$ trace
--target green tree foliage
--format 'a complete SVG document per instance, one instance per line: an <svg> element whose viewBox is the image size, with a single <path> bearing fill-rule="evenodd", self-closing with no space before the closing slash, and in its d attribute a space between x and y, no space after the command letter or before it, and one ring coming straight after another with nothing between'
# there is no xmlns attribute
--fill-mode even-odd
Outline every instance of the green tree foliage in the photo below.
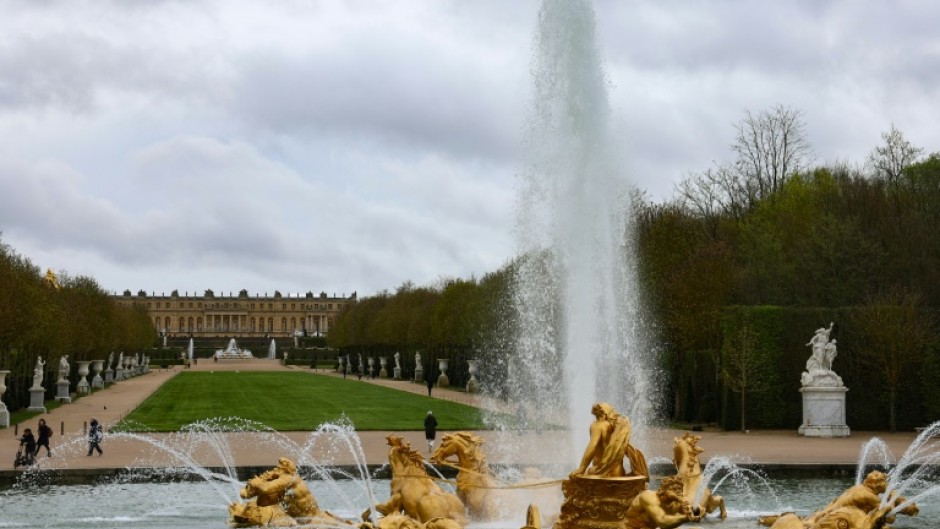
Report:
<svg viewBox="0 0 940 529"><path fill-rule="evenodd" d="M923 363L926 351L933 341L934 323L928 313L919 308L920 299L918 295L900 288L896 288L874 296L855 313L854 325L857 332L859 359L865 367L878 373L888 395L889 428L892 432L897 430L898 392L906 374L914 373Z"/></svg>
<svg viewBox="0 0 940 529"><path fill-rule="evenodd" d="M13 411L29 404L28 389L32 381L32 370L39 355L48 362L49 380L59 357L68 354L73 361L103 359L113 350L138 351L152 346L157 338L144 308L122 308L90 277L70 277L64 273L58 278L61 288L57 289L45 282L39 269L25 257L19 255L9 246L0 242L0 367L12 371L7 380L8 389L3 399ZM47 394L50 398L55 390L54 385L46 383Z"/></svg>

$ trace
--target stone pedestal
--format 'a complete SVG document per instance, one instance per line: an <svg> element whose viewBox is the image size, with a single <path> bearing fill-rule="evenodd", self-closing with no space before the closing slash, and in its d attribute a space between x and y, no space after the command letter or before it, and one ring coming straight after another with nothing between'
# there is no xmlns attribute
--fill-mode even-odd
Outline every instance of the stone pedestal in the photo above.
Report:
<svg viewBox="0 0 940 529"><path fill-rule="evenodd" d="M112 369L107 369L104 371L105 377L104 375L104 380L105 384L110 384L114 382L114 373Z"/></svg>
<svg viewBox="0 0 940 529"><path fill-rule="evenodd" d="M440 374L437 380L437 386L440 388L449 387L449 379L446 374L447 369L449 364L449 360L445 358L438 359Z"/></svg>
<svg viewBox="0 0 940 529"><path fill-rule="evenodd" d="M379 377L382 379L388 379L387 362L387 357L379 357L380 366Z"/></svg>
<svg viewBox="0 0 940 529"><path fill-rule="evenodd" d="M424 381L424 377L423 370L422 366L418 365L415 369L414 382L419 383L423 383Z"/></svg>
<svg viewBox="0 0 940 529"><path fill-rule="evenodd" d="M55 400L65 403L71 403L70 386L69 381L64 379L57 382L57 391L56 395Z"/></svg>
<svg viewBox="0 0 940 529"><path fill-rule="evenodd" d="M579 476L562 481L562 490L565 498L561 508L561 513L554 527L558 529L621 529L623 520L633 498L646 489L648 477L644 476L633 476L613 478L603 478Z"/></svg>
<svg viewBox="0 0 940 529"><path fill-rule="evenodd" d="M402 378L401 368L396 366L393 370L393 379L396 380L401 380Z"/></svg>
<svg viewBox="0 0 940 529"><path fill-rule="evenodd" d="M846 412L845 402L847 389L843 386L837 387L810 387L802 387L800 391L803 396L803 423L799 428L798 433L805 436L816 437L846 437L850 435L850 430L846 423Z"/></svg>
<svg viewBox="0 0 940 529"><path fill-rule="evenodd" d="M91 384L93 388L104 388L104 380L101 376L101 372L103 368L103 360L94 360L92 363L92 371L94 372L94 376Z"/></svg>
<svg viewBox="0 0 940 529"><path fill-rule="evenodd" d="M468 373L470 374L470 378L467 383L466 390L469 393L475 393L479 392L479 383L476 378L476 374L478 371L478 361L471 358L468 362Z"/></svg>
<svg viewBox="0 0 940 529"><path fill-rule="evenodd" d="M90 386L87 377L89 370L90 361L78 361L78 371L79 379L76 390L79 395L85 395L90 393Z"/></svg>
<svg viewBox="0 0 940 529"><path fill-rule="evenodd" d="M29 411L38 411L44 413L48 412L47 411L44 405L44 401L45 389L41 387L34 387L29 388L30 396L30 406L26 409Z"/></svg>

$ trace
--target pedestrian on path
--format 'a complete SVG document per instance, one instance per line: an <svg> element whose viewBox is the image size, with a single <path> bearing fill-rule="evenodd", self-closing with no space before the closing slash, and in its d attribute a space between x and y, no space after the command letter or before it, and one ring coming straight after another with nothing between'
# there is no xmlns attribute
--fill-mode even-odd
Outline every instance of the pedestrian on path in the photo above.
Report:
<svg viewBox="0 0 940 529"><path fill-rule="evenodd" d="M21 465L28 466L34 464L34 456L36 449L36 440L30 428L26 428L23 434L20 438L20 453L18 453L14 466L14 468Z"/></svg>
<svg viewBox="0 0 940 529"><path fill-rule="evenodd" d="M51 451L49 443L49 438L53 435L53 431L46 423L45 419L40 419L38 425L37 430L38 438L34 454L38 455L40 448L44 446L47 448L47 457L51 456Z"/></svg>
<svg viewBox="0 0 940 529"><path fill-rule="evenodd" d="M102 432L101 427L96 418L92 418L89 430L89 449L87 455L91 456L96 449L100 457L103 453L100 444L102 437Z"/></svg>
<svg viewBox="0 0 940 529"><path fill-rule="evenodd" d="M431 395L433 386L433 382L429 376L426 382L428 392L428 396L430 399Z"/></svg>
<svg viewBox="0 0 940 529"><path fill-rule="evenodd" d="M438 423L431 410L428 410L424 423L426 440L428 444L428 449L429 455L432 451L434 442L436 435L436 430Z"/></svg>

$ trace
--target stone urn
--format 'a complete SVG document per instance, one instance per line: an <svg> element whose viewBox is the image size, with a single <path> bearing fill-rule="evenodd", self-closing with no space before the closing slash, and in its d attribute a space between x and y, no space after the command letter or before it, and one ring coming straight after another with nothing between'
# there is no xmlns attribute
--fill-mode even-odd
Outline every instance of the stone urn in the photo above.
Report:
<svg viewBox="0 0 940 529"><path fill-rule="evenodd" d="M468 371L470 378L467 384L466 389L467 393L475 393L479 392L479 383L476 377L478 370L478 360L474 359L468 359Z"/></svg>
<svg viewBox="0 0 940 529"><path fill-rule="evenodd" d="M86 394L90 393L90 386L87 377L89 373L89 366L92 361L78 361L78 370L79 380L76 389L79 394Z"/></svg>
<svg viewBox="0 0 940 529"><path fill-rule="evenodd" d="M9 427L10 423L10 417L8 409L2 399L7 388L6 383L6 378L10 371L6 370L0 370L0 426L5 427Z"/></svg>
<svg viewBox="0 0 940 529"><path fill-rule="evenodd" d="M339 358L338 356L338 372L343 373L344 371L344 361L345 361L344 357L340 356Z"/></svg>
<svg viewBox="0 0 940 529"><path fill-rule="evenodd" d="M101 375L103 368L104 360L94 360L91 367L94 375L91 385L94 388L104 388L104 380Z"/></svg>
<svg viewBox="0 0 940 529"><path fill-rule="evenodd" d="M437 386L442 388L449 386L449 379L446 374L447 369L449 364L449 359L445 358L438 358L438 366L441 373L438 378L437 382Z"/></svg>
<svg viewBox="0 0 940 529"><path fill-rule="evenodd" d="M379 358L380 368L379 377L383 379L388 378L387 365L387 357L383 356Z"/></svg>

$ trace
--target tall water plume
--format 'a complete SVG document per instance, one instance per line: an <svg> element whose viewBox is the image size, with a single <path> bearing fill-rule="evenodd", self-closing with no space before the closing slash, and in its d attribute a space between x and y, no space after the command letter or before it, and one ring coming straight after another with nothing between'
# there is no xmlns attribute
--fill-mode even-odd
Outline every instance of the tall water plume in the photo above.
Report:
<svg viewBox="0 0 940 529"><path fill-rule="evenodd" d="M520 259L515 268L513 296L517 327L508 385L515 402L527 402L535 411L551 410L549 420L566 414L574 451L583 449L586 442L592 403L606 400L640 426L648 421L655 390L650 382L651 364L642 337L640 303L631 238L629 188L623 176L611 127L606 74L597 48L595 12L589 0L545 0L539 13L532 70L534 86L525 142L526 159L518 176L516 238Z"/></svg>

